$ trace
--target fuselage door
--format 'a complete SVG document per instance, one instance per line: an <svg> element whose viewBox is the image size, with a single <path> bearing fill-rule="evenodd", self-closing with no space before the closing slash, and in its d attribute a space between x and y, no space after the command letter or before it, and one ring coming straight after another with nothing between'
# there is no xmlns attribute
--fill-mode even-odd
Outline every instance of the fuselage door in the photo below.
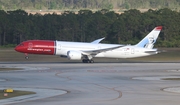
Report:
<svg viewBox="0 0 180 105"><path fill-rule="evenodd" d="M59 42L57 45L57 50L61 50L61 44Z"/></svg>
<svg viewBox="0 0 180 105"><path fill-rule="evenodd" d="M134 54L135 50L134 48L131 48L131 54Z"/></svg>
<svg viewBox="0 0 180 105"><path fill-rule="evenodd" d="M62 50L61 46L62 47L61 43L60 43L56 41L56 55L62 54L61 53L61 48Z"/></svg>

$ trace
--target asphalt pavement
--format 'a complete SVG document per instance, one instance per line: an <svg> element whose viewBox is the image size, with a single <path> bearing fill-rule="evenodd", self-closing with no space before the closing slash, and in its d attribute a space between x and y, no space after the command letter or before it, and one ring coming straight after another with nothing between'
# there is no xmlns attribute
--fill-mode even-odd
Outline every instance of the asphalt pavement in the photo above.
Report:
<svg viewBox="0 0 180 105"><path fill-rule="evenodd" d="M0 103L4 105L6 104L11 105L179 105L180 101L179 99L180 95L178 91L180 86L179 73L180 75L180 63L96 63L92 64L76 63L66 63L50 62L52 63L44 62L26 63L20 62L16 63L0 62L0 68L21 68L20 70L0 71L0 87L1 89L9 87L19 90L34 91L38 94L33 95L23 96L4 100L0 100ZM166 80L163 78L171 78L170 80Z"/></svg>

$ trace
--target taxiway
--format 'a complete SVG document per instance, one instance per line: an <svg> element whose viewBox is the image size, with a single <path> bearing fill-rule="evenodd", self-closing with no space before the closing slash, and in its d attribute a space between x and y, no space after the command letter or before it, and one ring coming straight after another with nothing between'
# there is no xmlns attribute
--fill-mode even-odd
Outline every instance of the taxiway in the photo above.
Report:
<svg viewBox="0 0 180 105"><path fill-rule="evenodd" d="M23 70L1 71L0 74L0 88L4 88L9 87L19 89L35 91L42 89L43 92L38 92L34 97L38 98L24 97L20 99L12 98L10 103L3 101L3 104L18 105L121 105L179 105L180 101L179 99L180 93L172 91L165 91L175 88L178 90L180 81L179 79L171 79L174 78L180 78L180 63L96 63L92 64L74 63L24 63L22 62L18 63L0 63L0 67L15 68L23 68ZM58 90L66 92L62 94L61 92L57 94L53 94L53 90ZM170 80L165 80L160 78L171 78ZM42 93L44 97L40 97Z"/></svg>

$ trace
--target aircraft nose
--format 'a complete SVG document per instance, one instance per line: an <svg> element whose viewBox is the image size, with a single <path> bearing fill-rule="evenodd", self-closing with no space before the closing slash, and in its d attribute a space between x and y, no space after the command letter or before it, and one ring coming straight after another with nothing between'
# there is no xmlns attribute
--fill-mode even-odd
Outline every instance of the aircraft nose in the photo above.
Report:
<svg viewBox="0 0 180 105"><path fill-rule="evenodd" d="M19 46L16 46L15 49L15 51L19 52L20 50Z"/></svg>
<svg viewBox="0 0 180 105"><path fill-rule="evenodd" d="M18 45L13 49L18 52L23 52L24 50L23 46L19 45Z"/></svg>

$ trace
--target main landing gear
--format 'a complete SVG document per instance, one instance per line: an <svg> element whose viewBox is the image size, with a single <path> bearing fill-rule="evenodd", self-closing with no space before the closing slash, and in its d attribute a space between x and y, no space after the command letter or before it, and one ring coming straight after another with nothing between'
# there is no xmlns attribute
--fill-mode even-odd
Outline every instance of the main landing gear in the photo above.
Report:
<svg viewBox="0 0 180 105"><path fill-rule="evenodd" d="M91 59L92 60L87 59L83 59L82 62L85 63L93 63L95 62Z"/></svg>

